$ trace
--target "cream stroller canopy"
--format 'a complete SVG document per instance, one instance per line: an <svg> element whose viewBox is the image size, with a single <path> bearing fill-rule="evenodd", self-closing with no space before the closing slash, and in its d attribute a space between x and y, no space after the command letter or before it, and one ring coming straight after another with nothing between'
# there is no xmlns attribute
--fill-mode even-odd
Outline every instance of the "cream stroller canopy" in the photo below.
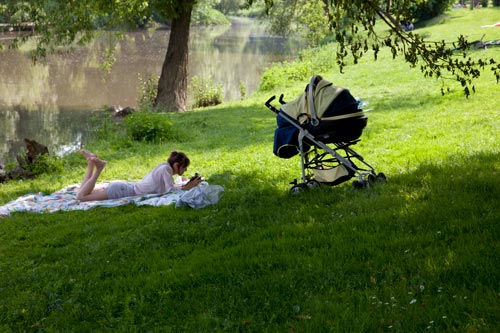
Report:
<svg viewBox="0 0 500 333"><path fill-rule="evenodd" d="M346 88L335 86L330 82L324 79L320 76L313 76L305 92L301 94L298 98L281 106L281 110L294 119L303 124L311 120L313 126L318 120L333 121L353 117L357 117L362 115L364 111L360 107L360 101L354 98Z"/></svg>

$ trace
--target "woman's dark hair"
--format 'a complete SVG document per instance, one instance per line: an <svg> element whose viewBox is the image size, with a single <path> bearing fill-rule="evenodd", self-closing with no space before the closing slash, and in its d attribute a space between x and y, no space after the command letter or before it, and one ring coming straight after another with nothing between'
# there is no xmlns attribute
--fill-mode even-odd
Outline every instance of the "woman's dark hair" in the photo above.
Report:
<svg viewBox="0 0 500 333"><path fill-rule="evenodd" d="M186 168L189 166L190 162L189 158L182 152L172 151L169 158L168 157L168 162L172 168L174 164L175 163L179 163L179 166L182 167Z"/></svg>

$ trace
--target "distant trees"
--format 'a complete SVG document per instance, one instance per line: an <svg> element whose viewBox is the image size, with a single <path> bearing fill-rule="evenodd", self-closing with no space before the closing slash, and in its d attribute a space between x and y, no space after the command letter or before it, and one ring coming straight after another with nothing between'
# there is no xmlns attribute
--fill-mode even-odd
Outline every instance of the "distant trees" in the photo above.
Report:
<svg viewBox="0 0 500 333"><path fill-rule="evenodd" d="M269 29L272 33L285 36L291 34L300 36L304 38L310 46L317 46L327 35L331 34L329 27L329 7L325 0L282 0L284 1L274 2L272 7L267 10L266 22L269 26Z"/></svg>
<svg viewBox="0 0 500 333"><path fill-rule="evenodd" d="M213 5L213 7L226 15L237 12L239 10L240 10L244 2L245 1L231 0L217 0Z"/></svg>
<svg viewBox="0 0 500 333"><path fill-rule="evenodd" d="M0 23L6 23L16 25L21 23L25 23L29 22L31 18L30 14L34 9L30 2L26 1L6 0L0 1Z"/></svg>

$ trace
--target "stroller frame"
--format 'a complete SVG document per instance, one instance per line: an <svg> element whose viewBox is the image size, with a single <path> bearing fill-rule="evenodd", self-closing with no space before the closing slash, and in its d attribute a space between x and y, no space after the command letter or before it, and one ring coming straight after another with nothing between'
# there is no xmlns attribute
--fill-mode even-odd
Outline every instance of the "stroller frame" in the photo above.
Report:
<svg viewBox="0 0 500 333"><path fill-rule="evenodd" d="M308 188L318 187L322 184L337 185L346 181L356 176L358 178L353 183L353 188L367 188L377 181L386 181L386 176L382 173L376 173L374 168L365 161L363 157L350 147L362 140L359 139L347 142L334 142L329 145L314 136L305 128L301 126L290 116L276 108L271 103L277 96L273 96L266 101L265 105L279 117L283 118L288 122L299 130L298 137L298 143L301 160L301 182L299 183L296 179L289 184L293 185L290 191L296 193ZM337 182L331 183L323 183L316 180L310 171L316 169L321 169L325 167L329 167L344 166L349 174ZM304 140L312 144L309 150L304 149ZM352 160L356 159L365 167L360 169ZM279 100L281 104L285 104L282 93ZM320 153L319 149L325 151Z"/></svg>

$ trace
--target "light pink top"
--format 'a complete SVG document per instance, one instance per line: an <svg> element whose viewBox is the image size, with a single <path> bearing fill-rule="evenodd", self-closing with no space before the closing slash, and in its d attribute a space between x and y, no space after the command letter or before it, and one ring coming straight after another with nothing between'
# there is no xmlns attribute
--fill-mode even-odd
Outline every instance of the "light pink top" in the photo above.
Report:
<svg viewBox="0 0 500 333"><path fill-rule="evenodd" d="M142 194L161 194L166 193L173 189L175 189L175 185L173 177L173 171L171 167L168 163L161 163L154 169L144 177L141 181L134 184L134 190L137 195Z"/></svg>

